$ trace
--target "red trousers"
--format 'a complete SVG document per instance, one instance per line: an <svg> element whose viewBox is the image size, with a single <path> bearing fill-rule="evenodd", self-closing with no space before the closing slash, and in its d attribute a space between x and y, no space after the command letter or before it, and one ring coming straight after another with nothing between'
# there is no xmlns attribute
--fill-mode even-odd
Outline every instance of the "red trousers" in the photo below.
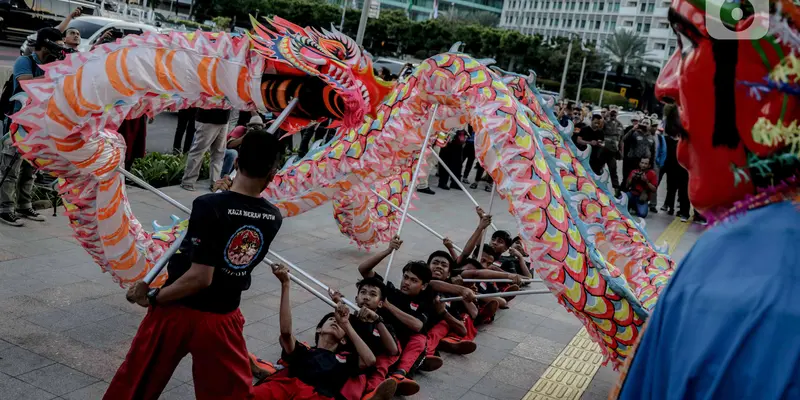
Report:
<svg viewBox="0 0 800 400"><path fill-rule="evenodd" d="M380 355L376 357L375 368L365 374L361 374L348 380L343 387L341 391L342 396L347 400L360 400L366 394L376 389L388 376L389 369L400 357L400 355Z"/></svg>
<svg viewBox="0 0 800 400"><path fill-rule="evenodd" d="M299 379L285 376L279 377L270 377L269 380L253 388L254 399L259 400L325 400L330 398L316 393L313 387L303 382Z"/></svg>
<svg viewBox="0 0 800 400"><path fill-rule="evenodd" d="M409 373L414 366L419 362L425 352L427 341L426 335L417 333L410 336L407 342L403 346L401 354L395 368L397 370L402 370Z"/></svg>
<svg viewBox="0 0 800 400"><path fill-rule="evenodd" d="M218 314L199 311L177 305L160 305L149 309L138 330L125 360L113 378L103 400L157 400L179 363L188 354L192 354L192 370L196 399L202 400L207 399L252 399L252 378L246 346L243 334L244 318L239 310L226 314Z"/></svg>
<svg viewBox="0 0 800 400"><path fill-rule="evenodd" d="M470 341L474 340L477 332L471 317L465 314L462 321L466 327L467 333L465 336L460 336L453 332L451 330L446 321L441 321L429 330L427 334L427 356L434 356L437 347L441 340L446 338L459 341L465 340Z"/></svg>

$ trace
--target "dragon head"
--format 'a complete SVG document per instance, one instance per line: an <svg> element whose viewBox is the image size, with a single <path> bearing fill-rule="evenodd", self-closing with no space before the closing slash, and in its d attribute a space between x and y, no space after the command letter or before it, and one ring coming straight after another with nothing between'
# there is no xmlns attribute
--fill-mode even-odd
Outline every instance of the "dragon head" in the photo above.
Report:
<svg viewBox="0 0 800 400"><path fill-rule="evenodd" d="M391 89L391 85L378 81L372 73L371 62L353 40L335 30L329 31L304 28L278 17L267 20L273 29L267 28L251 17L253 30L250 36L255 51L267 60L262 82L262 88L265 108L277 113L283 110L290 99L298 98L298 106L290 115L289 123L295 130L312 122L328 119L340 122L344 128L354 128L362 123L365 115L374 115L376 108Z"/></svg>

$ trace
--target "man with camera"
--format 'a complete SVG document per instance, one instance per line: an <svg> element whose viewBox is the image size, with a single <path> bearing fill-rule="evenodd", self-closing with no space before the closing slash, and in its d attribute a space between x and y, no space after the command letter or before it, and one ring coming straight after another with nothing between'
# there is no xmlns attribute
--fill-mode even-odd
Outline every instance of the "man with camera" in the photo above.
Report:
<svg viewBox="0 0 800 400"><path fill-rule="evenodd" d="M3 174L0 190L0 222L15 226L22 226L21 217L36 221L45 221L43 217L32 208L32 193L35 174L35 168L29 163L23 160L18 151L12 144L11 138L8 134L3 140L0 158L0 174ZM13 94L17 94L23 90L20 83L29 80L38 79L44 76L44 72L39 66L63 58L63 50L62 33L56 28L43 28L38 31L33 54L26 56L20 56L15 62L13 68ZM12 109L15 114L23 105L16 101Z"/></svg>

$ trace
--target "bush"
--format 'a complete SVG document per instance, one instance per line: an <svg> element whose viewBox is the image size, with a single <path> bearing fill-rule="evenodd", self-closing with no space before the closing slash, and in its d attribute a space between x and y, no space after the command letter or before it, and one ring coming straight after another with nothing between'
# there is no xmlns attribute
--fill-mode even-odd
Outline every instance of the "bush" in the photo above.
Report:
<svg viewBox="0 0 800 400"><path fill-rule="evenodd" d="M156 188L180 184L186 166L187 156L184 154L178 155L157 153L148 153L145 157L134 160L131 170L132 173ZM202 165L200 173L200 179L207 179L209 176L209 156L206 152Z"/></svg>
<svg viewBox="0 0 800 400"><path fill-rule="evenodd" d="M627 106L629 102L627 98L618 93L609 91L605 91L603 95L603 105L610 105ZM595 104L599 103L600 94L601 90L596 88L585 88L581 90L581 100L589 101Z"/></svg>
<svg viewBox="0 0 800 400"><path fill-rule="evenodd" d="M536 85L540 87L545 90L553 91L558 92L560 89L560 82L559 82L552 80L540 78L536 78Z"/></svg>

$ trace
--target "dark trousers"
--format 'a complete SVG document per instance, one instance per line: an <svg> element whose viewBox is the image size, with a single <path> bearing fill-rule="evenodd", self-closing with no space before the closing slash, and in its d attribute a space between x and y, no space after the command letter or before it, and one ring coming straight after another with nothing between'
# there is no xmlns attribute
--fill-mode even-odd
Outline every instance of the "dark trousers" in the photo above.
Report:
<svg viewBox="0 0 800 400"><path fill-rule="evenodd" d="M469 174L472 168L473 164L475 160L475 149L474 142L467 142L464 147L462 153L462 159L466 161L466 165L464 166L463 174L459 167L458 175L464 179L468 179ZM460 168L463 164L459 164Z"/></svg>
<svg viewBox="0 0 800 400"><path fill-rule="evenodd" d="M312 140L315 142L323 138L327 142L332 138L332 134L329 135L330 131L335 133L335 129L328 129L317 125L313 128L306 129L301 132L302 136L300 145L298 149L298 157L302 158L308 153Z"/></svg>
<svg viewBox="0 0 800 400"><path fill-rule="evenodd" d="M460 179L462 159L462 150L461 145L455 142L449 142L440 152L440 156L445 163L455 175L455 179ZM439 165L439 180L438 187L449 187L448 182L454 186L458 186L456 181L450 182L452 178L442 165Z"/></svg>
<svg viewBox="0 0 800 400"><path fill-rule="evenodd" d="M675 196L677 191L678 198L678 202L681 215L689 215L690 205L688 194L688 173L684 168L679 165L663 168L662 171L667 170L667 192L664 206L673 210L675 203Z"/></svg>
<svg viewBox="0 0 800 400"><path fill-rule="evenodd" d="M601 151L603 160L605 164L609 169L610 177L611 182L614 189L620 189L620 183L618 173L618 167L617 163L619 154L619 152L615 152L604 148ZM627 177L623 177L623 180Z"/></svg>
<svg viewBox="0 0 800 400"><path fill-rule="evenodd" d="M173 151L187 153L189 152L195 134L195 117L197 112L197 108L186 108L178 111L178 122L173 143Z"/></svg>

